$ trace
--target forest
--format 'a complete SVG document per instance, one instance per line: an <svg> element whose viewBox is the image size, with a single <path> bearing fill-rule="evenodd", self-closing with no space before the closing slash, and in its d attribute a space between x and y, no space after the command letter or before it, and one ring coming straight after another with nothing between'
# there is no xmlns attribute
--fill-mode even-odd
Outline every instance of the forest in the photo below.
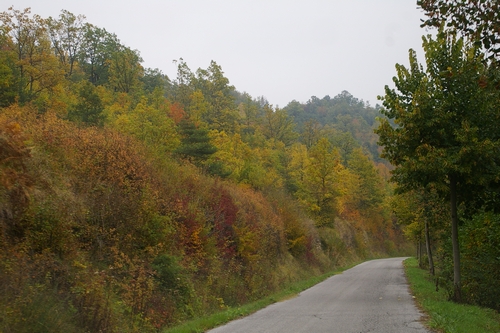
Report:
<svg viewBox="0 0 500 333"><path fill-rule="evenodd" d="M43 18L26 10L10 8L0 14L0 249L0 332L157 332L187 320L264 297L295 281L318 275L361 259L411 253L412 247L391 213L392 185L388 182L391 165L380 157L374 130L379 112L345 91L332 98L312 98L306 103L292 102L284 108L276 108L263 97L256 98L236 90L215 60L204 69L191 70L185 61L177 59L177 77L171 79L157 69L143 68L140 53L122 44L116 35L85 21L85 17L62 10L58 18Z"/></svg>
<svg viewBox="0 0 500 333"><path fill-rule="evenodd" d="M500 213L499 208L500 88L498 10L486 1L482 17L459 1L431 0L418 2L429 18L425 23L439 31L436 36L423 37L425 67L410 49L410 68L396 64L393 90L387 87L380 106L373 107L344 90L335 96L311 97L305 104L294 100L283 108L274 107L265 97L254 97L236 90L215 60L193 71L183 59L176 60L177 76L170 78L157 69L143 67L140 52L122 44L116 35L86 21L86 17L62 10L58 18L43 18L27 9L9 8L0 13L0 297L0 332L159 332L185 321L260 299L295 281L322 274L349 263L374 257L419 255L421 266L429 269L439 288L446 288L454 300L500 309ZM486 18L479 35L473 35L460 19L468 14ZM438 24L446 18L448 27Z"/></svg>

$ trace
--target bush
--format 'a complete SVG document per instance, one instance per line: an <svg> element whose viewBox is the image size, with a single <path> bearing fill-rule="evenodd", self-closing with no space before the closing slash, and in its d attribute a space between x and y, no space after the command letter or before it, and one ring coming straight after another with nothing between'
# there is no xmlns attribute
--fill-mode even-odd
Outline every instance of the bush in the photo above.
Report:
<svg viewBox="0 0 500 333"><path fill-rule="evenodd" d="M463 295L468 303L489 307L494 309L500 312L500 289L495 287L500 285L500 215L491 213L481 213L476 215L462 226L460 235L462 262L462 277Z"/></svg>

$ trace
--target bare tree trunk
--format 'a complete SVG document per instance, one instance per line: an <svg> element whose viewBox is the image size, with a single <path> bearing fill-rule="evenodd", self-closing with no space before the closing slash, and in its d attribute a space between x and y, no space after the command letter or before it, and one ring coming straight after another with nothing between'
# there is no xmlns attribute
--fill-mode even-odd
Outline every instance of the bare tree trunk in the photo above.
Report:
<svg viewBox="0 0 500 333"><path fill-rule="evenodd" d="M422 252L423 254L422 245L422 240L421 236L419 236L418 241L418 255L417 253L419 267L422 268L423 266L423 257Z"/></svg>
<svg viewBox="0 0 500 333"><path fill-rule="evenodd" d="M450 177L450 197L452 232L452 245L454 268L454 293L453 298L455 302L462 302L461 291L461 286L460 263L460 256L458 236L458 226L457 205L457 201L456 176L452 175Z"/></svg>
<svg viewBox="0 0 500 333"><path fill-rule="evenodd" d="M426 216L425 221L425 233L426 249L428 258L429 266L429 271L432 276L436 275L435 274L434 264L433 259L431 245L429 227L428 219Z"/></svg>

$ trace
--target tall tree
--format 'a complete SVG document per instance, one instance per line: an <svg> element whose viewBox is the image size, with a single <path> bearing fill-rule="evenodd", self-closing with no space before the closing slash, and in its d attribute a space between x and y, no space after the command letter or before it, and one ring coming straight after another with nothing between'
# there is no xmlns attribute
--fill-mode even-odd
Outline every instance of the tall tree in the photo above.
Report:
<svg viewBox="0 0 500 333"><path fill-rule="evenodd" d="M301 188L301 184L304 182L304 178L307 171L307 167L309 162L307 146L303 144L299 143L294 143L292 146L288 147L286 151L288 159L285 165L287 175L286 178L286 185L288 189L291 193L295 193Z"/></svg>
<svg viewBox="0 0 500 333"><path fill-rule="evenodd" d="M431 36L422 39L426 58L426 70L418 63L415 52L410 50L410 69L396 64L397 75L394 79L396 89L390 89L386 86L382 112L388 119L382 119L376 132L380 137L379 143L384 147L383 154L396 168L393 173L393 179L397 182L400 191L422 188L432 182L440 194L450 199L454 271L454 300L461 301L460 258L458 239L458 203L465 202L466 194L472 190L474 184L482 188L498 182L499 158L496 152L500 147L500 133L496 124L500 119L500 110L496 107L498 91L483 79L489 74L483 63L483 57L477 48L465 46L463 39L459 39L441 29L435 41ZM389 119L393 119L396 126L391 125Z"/></svg>
<svg viewBox="0 0 500 333"><path fill-rule="evenodd" d="M238 106L239 110L243 125L242 132L248 135L255 133L255 128L257 124L260 109L258 103L252 99L250 95L244 92L243 96L243 100Z"/></svg>
<svg viewBox="0 0 500 333"><path fill-rule="evenodd" d="M234 132L237 121L239 116L237 110L233 93L235 87L229 84L229 80L225 77L221 67L215 61L211 61L210 65L206 70L198 69L196 73L196 77L193 82L196 89L201 91L209 106L201 117L207 124L213 128L230 132Z"/></svg>
<svg viewBox="0 0 500 333"><path fill-rule="evenodd" d="M434 260L432 248L435 247L435 242L445 234L446 227L444 222L449 214L449 208L445 201L436 194L435 190L431 184L430 186L398 194L392 197L392 208L394 213L398 219L398 223L405 226L405 234L411 239L417 241L417 251L420 255L420 247L422 239L425 239L425 244L428 262L429 274L435 275L434 266ZM422 258L419 258L420 265L422 265Z"/></svg>
<svg viewBox="0 0 500 333"><path fill-rule="evenodd" d="M384 194L382 186L382 179L373 163L363 152L361 148L356 148L350 153L347 166L359 180L359 185L355 190L355 194L357 207L361 212L366 212L381 204L384 199Z"/></svg>
<svg viewBox="0 0 500 333"><path fill-rule="evenodd" d="M275 109L270 105L264 106L263 129L263 133L268 139L272 139L283 142L285 145L289 145L293 143L297 137L297 134L294 130L295 125L292 119L288 115L285 109L281 109L277 108Z"/></svg>
<svg viewBox="0 0 500 333"><path fill-rule="evenodd" d="M9 50L10 38L7 33L5 28L0 26L0 107L4 107L14 103L18 92L16 81L15 68L16 68L15 64L16 60L15 53L11 50Z"/></svg>
<svg viewBox="0 0 500 333"><path fill-rule="evenodd" d="M350 132L346 132L340 131L333 129L333 130L329 137L334 146L338 148L340 153L342 157L342 163L347 167L349 163L348 161L354 149L358 148L359 144L354 138Z"/></svg>
<svg viewBox="0 0 500 333"><path fill-rule="evenodd" d="M142 58L140 56L138 51L129 48L122 45L119 45L108 60L109 64L109 85L114 91L128 93L132 94L141 90L142 86L141 78L144 74L144 70L140 63L142 62Z"/></svg>
<svg viewBox="0 0 500 333"><path fill-rule="evenodd" d="M302 194L309 206L310 210L318 215L318 224L323 225L331 224L337 212L336 200L340 193L339 182L338 176L343 167L340 162L340 155L337 149L325 138L321 138L309 151L309 156L302 184Z"/></svg>
<svg viewBox="0 0 500 333"><path fill-rule="evenodd" d="M162 95L165 94L167 87L170 83L168 76L164 74L161 70L157 68L153 69L147 67L144 71L143 75L141 79L143 86L144 91L151 94L158 88Z"/></svg>
<svg viewBox="0 0 500 333"><path fill-rule="evenodd" d="M51 91L56 85L60 83L63 77L63 72L52 52L49 38L47 33L46 20L42 19L39 15L31 15L31 10L27 8L21 11L10 7L8 11L0 13L0 20L3 30L9 37L6 41L6 48L14 53L16 58L14 72L17 77L15 81L18 86L18 95L21 103L30 101L36 98L43 92Z"/></svg>
<svg viewBox="0 0 500 333"><path fill-rule="evenodd" d="M303 124L303 129L301 135L302 142L309 148L313 146L319 139L320 137L320 132L321 126L318 121L312 120L308 120ZM288 108L285 110L289 110Z"/></svg>
<svg viewBox="0 0 500 333"><path fill-rule="evenodd" d="M47 20L48 30L54 52L61 62L65 67L67 77L71 76L73 72L83 40L84 34L85 15L80 15L76 16L68 11L66 10L62 10L58 20L51 17Z"/></svg>
<svg viewBox="0 0 500 333"><path fill-rule="evenodd" d="M87 76L88 80L95 85L101 85L108 82L108 74L110 62L113 53L118 49L120 44L117 36L106 31L106 30L87 23L84 26L84 32L82 44L78 55L78 59L82 68Z"/></svg>
<svg viewBox="0 0 500 333"><path fill-rule="evenodd" d="M419 262L419 266L423 267L422 248L422 242L424 238L424 220L422 217L422 203L420 200L419 191L410 191L403 193L398 193L391 198L391 208L393 213L397 219L398 223L402 227L405 237L416 244L416 256Z"/></svg>
<svg viewBox="0 0 500 333"><path fill-rule="evenodd" d="M168 91L167 97L173 101L174 103L178 103L182 106L184 110L188 111L190 107L191 96L195 90L193 86L194 75L184 60L181 57L178 61L174 59L174 62L177 66L177 76L172 85Z"/></svg>

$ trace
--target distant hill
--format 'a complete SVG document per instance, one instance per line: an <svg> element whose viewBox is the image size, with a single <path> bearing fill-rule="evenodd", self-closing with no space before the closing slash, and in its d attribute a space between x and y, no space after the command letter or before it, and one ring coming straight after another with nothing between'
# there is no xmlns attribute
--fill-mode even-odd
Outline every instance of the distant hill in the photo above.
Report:
<svg viewBox="0 0 500 333"><path fill-rule="evenodd" d="M304 104L296 101L292 101L284 108L290 116L292 116L297 126L297 130L302 133L310 131L312 127L319 131L330 132L330 136L333 142L338 140L339 133L349 133L356 141L359 146L363 148L365 152L370 153L374 161L380 162L377 142L378 138L373 129L376 125L376 117L380 116L379 109L379 105L373 107L363 101L356 98L347 91L343 92L332 98L328 95L320 99L314 96Z"/></svg>

